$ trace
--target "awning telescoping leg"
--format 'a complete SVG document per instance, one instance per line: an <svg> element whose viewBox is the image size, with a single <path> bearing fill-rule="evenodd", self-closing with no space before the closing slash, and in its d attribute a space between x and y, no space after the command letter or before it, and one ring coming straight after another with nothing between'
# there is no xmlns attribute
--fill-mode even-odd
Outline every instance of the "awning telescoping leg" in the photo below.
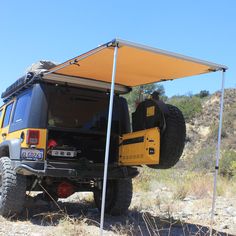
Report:
<svg viewBox="0 0 236 236"><path fill-rule="evenodd" d="M215 208L216 198L217 182L217 178L219 166L220 153L221 141L222 125L223 119L223 115L224 97L224 92L225 74L226 69L222 69L222 84L221 89L220 108L220 113L218 133L218 137L216 153L216 162L214 178L214 182L213 195L212 204L211 219L210 232L210 236L212 236L212 231L214 220Z"/></svg>
<svg viewBox="0 0 236 236"><path fill-rule="evenodd" d="M110 142L111 127L112 121L113 101L114 95L114 90L116 71L117 57L118 49L118 45L116 45L114 51L113 66L112 75L111 88L110 93L109 110L107 127L106 144L105 152L104 171L103 181L102 200L101 208L100 227L100 235L102 236L103 234L104 217L105 209L106 192L107 180L108 160L109 158Z"/></svg>

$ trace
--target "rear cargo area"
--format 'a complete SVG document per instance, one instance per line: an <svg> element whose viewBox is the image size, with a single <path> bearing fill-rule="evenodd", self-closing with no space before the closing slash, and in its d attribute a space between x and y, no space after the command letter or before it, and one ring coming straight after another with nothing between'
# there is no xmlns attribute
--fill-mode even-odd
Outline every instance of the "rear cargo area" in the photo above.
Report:
<svg viewBox="0 0 236 236"><path fill-rule="evenodd" d="M48 117L47 121L48 135L47 149L48 154L47 159L55 161L69 161L73 162L81 159L85 159L92 163L103 163L104 161L106 136L108 113L109 93L85 89L73 88L64 86L48 85L46 91L48 103ZM130 132L130 128L128 110L126 99L116 96L114 100L112 123L112 131L110 143L111 143L109 160L111 164L117 161L118 157L119 139L119 135L126 132Z"/></svg>
<svg viewBox="0 0 236 236"><path fill-rule="evenodd" d="M56 129L50 128L48 135L48 150L55 150L58 151L58 156L54 151L54 155L50 155L50 151L48 153L48 160L59 161L77 161L82 159L86 159L92 163L104 163L105 147L105 143L106 137L104 133L94 132L82 132L73 130L69 131L68 129ZM118 148L119 136L115 135L111 136L110 160L109 158L110 163L114 163L118 157ZM69 151L75 151L75 156L71 155ZM50 146L51 142L55 145Z"/></svg>

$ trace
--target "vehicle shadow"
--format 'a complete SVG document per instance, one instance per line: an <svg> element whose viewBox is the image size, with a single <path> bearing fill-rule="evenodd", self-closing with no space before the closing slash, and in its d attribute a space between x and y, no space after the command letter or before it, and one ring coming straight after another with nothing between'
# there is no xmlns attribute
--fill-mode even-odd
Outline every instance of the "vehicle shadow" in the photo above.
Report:
<svg viewBox="0 0 236 236"><path fill-rule="evenodd" d="M142 236L146 235L155 236L188 236L193 235L202 236L206 236L210 235L210 231L208 227L201 225L193 224L176 220L172 218L162 218L155 216L148 212L143 212L133 209L128 212L127 216L113 216L107 215L105 216L104 229L108 231L122 233L128 235ZM63 219L73 219L78 221L83 219L88 225L94 225L99 227L100 217L100 213L93 203L86 201L63 202L59 201L56 203L50 203L40 200L32 198L27 203L24 211L18 220L23 220L21 221L29 220L34 224L46 226L55 226ZM221 236L232 235L225 233L213 230L213 235Z"/></svg>

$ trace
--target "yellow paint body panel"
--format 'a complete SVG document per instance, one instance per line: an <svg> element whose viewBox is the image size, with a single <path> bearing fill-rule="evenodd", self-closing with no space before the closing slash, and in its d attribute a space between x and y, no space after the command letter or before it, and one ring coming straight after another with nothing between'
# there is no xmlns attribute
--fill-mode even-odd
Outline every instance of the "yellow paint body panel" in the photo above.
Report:
<svg viewBox="0 0 236 236"><path fill-rule="evenodd" d="M139 131L126 134L123 135L120 140L119 155L119 164L124 166L131 165L144 165L159 164L160 150L160 132L158 128L153 128L140 131Z"/></svg>
<svg viewBox="0 0 236 236"><path fill-rule="evenodd" d="M41 129L27 128L29 129L24 129L12 132L7 134L5 141L6 140L16 139L20 139L22 132L24 132L25 136L24 140L21 144L21 148L30 148L30 147L26 142L27 130L39 130L40 132L39 141L38 145L35 145L35 148L38 149L42 149L46 150L47 136L47 129ZM44 153L44 157L45 159L46 152L45 150Z"/></svg>
<svg viewBox="0 0 236 236"><path fill-rule="evenodd" d="M4 115L6 108L10 103L15 102L15 98L8 103L3 105L0 109L1 113L0 118L0 143L1 143L6 140L18 139L22 138L21 137L22 132L24 132L25 137L22 143L21 144L21 148L30 148L30 146L26 143L27 135L27 131L30 130L39 130L40 133L39 138L39 143L36 145L35 146L36 149L44 149L44 158L46 157L46 153L47 135L47 129L28 128L19 130L12 132L9 133L9 123L8 126L1 128L3 121ZM11 114L10 121L12 118L13 112L11 112Z"/></svg>

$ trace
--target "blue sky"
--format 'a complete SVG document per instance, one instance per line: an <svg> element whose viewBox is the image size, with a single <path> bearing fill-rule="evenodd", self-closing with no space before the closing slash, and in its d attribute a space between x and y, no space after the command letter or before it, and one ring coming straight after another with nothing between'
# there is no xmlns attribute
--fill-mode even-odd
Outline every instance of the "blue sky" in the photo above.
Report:
<svg viewBox="0 0 236 236"><path fill-rule="evenodd" d="M23 0L19 1L6 1L0 0L0 28L1 32L0 43L0 56L1 74L0 91L2 91L19 77L23 75L28 66L41 59L52 60L58 62L62 62L79 54L91 49L116 37L179 53L214 62L227 65L229 69L226 74L226 87L236 87L236 0L207 0L149 1L94 1L90 0L84 1L75 0L67 1L44 0L38 1ZM220 72L163 83L167 95L195 93L205 89L214 92L220 88Z"/></svg>

